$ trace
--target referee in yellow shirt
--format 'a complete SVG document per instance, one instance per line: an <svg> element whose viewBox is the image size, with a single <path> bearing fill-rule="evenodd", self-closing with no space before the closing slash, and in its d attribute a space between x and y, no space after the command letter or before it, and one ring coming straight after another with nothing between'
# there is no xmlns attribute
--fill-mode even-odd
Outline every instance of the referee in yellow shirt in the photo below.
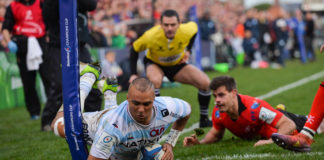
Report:
<svg viewBox="0 0 324 160"><path fill-rule="evenodd" d="M209 87L210 79L206 74L194 66L187 63L189 59L192 47L198 30L198 25L194 22L189 22L181 25L178 13L174 10L165 10L162 14L160 20L162 24L153 27L147 31L139 38L134 42L130 51L131 70L132 74L129 81L130 82L137 77L137 66L138 53L146 50L146 54L144 61L147 78L153 82L155 89L155 95L159 96L163 77L165 76L170 80L192 85L199 89L198 95L198 99L200 106L200 122L199 126L202 128L212 126L212 122L208 118L208 107L211 93Z"/></svg>

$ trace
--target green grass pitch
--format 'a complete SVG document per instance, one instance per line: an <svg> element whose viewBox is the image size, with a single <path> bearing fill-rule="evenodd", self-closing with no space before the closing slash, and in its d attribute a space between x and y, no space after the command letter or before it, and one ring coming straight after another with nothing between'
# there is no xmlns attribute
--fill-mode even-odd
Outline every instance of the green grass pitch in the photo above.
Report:
<svg viewBox="0 0 324 160"><path fill-rule="evenodd" d="M14 159L17 160L44 160L51 159L60 160L71 159L67 143L64 139L56 137L52 132L40 132L40 120L35 121L31 121L25 107L18 107L18 108L3 110L0 111L0 160ZM272 144L255 148L252 146L256 141L248 141L239 139L226 131L223 140L214 144L194 146L183 148L182 143L183 138L194 133L194 130L181 136L174 150L175 159L183 160L212 159L283 159L287 160L306 159L310 159L315 160L320 159L324 159L324 134L315 136L315 142L312 146L312 152L308 153L296 153L284 150ZM253 96L259 96L269 92L279 87L286 85L324 70L324 54L318 54L315 62L303 64L298 60L288 61L286 67L278 70L274 69L254 69L238 67L226 73L206 72L210 78L224 74L232 76L237 80L238 85L238 89L241 94L247 94ZM319 85L323 78L318 79L276 95L266 100L273 106L281 103L286 105L288 111L300 114L308 114L314 97ZM161 95L176 97L186 100L192 105L192 114L187 126L188 127L199 121L199 109L197 99L197 89L187 85L182 85L179 87L161 89ZM118 103L126 99L126 93L121 92L118 96ZM211 114L214 102L212 97L209 110ZM205 129L206 133L209 128Z"/></svg>

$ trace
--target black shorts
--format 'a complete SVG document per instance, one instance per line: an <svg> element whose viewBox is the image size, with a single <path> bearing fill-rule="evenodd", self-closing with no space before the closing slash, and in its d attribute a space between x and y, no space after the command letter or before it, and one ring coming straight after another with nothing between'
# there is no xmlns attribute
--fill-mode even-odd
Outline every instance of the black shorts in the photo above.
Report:
<svg viewBox="0 0 324 160"><path fill-rule="evenodd" d="M172 82L174 81L174 77L181 69L187 65L187 63L183 63L178 65L170 66L162 66L145 57L144 56L144 60L145 70L149 65L154 64L160 67L164 73L167 78Z"/></svg>
<svg viewBox="0 0 324 160"><path fill-rule="evenodd" d="M298 131L299 132L303 129L305 122L306 124L307 118L307 117L303 115L299 115L285 111L279 109L277 109L290 119L296 124L296 128Z"/></svg>

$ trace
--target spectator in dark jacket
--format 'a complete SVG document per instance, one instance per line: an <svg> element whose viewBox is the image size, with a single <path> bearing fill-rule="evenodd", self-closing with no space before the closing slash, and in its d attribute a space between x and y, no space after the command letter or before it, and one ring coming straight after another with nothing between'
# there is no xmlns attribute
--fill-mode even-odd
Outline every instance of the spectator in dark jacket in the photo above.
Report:
<svg viewBox="0 0 324 160"><path fill-rule="evenodd" d="M316 57L315 56L314 50L312 45L313 45L314 36L314 32L315 28L314 21L312 15L312 13L308 12L307 11L305 18L305 36L304 38L305 42L305 46L307 57L310 61L314 61Z"/></svg>
<svg viewBox="0 0 324 160"><path fill-rule="evenodd" d="M277 62L280 66L284 66L285 64L285 60L287 56L288 51L285 49L288 38L288 34L287 23L285 19L283 18L278 18L274 23L275 26L274 27L276 35L275 45L278 50L279 50L279 55L275 57Z"/></svg>
<svg viewBox="0 0 324 160"><path fill-rule="evenodd" d="M200 19L199 20L199 30L201 34L201 38L202 40L206 40L206 41L210 39L210 35L214 34L216 31L215 23L211 20L210 15L210 13L209 12L205 12L202 18Z"/></svg>
<svg viewBox="0 0 324 160"><path fill-rule="evenodd" d="M245 36L243 42L243 46L245 54L245 59L244 64L245 66L249 66L254 59L254 55L257 50L259 46L259 45L256 38L254 37L252 37L252 33L249 29L245 30Z"/></svg>

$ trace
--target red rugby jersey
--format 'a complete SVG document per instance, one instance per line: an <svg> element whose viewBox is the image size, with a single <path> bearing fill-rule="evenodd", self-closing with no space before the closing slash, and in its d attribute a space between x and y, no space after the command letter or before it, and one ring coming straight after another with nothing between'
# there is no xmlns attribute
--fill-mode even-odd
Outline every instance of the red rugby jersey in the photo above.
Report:
<svg viewBox="0 0 324 160"><path fill-rule="evenodd" d="M229 117L227 113L223 113L219 112L218 108L219 107L215 106L212 116L213 126L216 130L222 130L226 128L230 131L235 135L241 138L246 139L252 139L257 136L261 136L263 138L270 138L273 132L274 133L278 131L275 127L277 123L283 114L272 107L266 102L257 98L239 94L237 97L238 98L239 112L239 116L237 120L233 120Z"/></svg>

